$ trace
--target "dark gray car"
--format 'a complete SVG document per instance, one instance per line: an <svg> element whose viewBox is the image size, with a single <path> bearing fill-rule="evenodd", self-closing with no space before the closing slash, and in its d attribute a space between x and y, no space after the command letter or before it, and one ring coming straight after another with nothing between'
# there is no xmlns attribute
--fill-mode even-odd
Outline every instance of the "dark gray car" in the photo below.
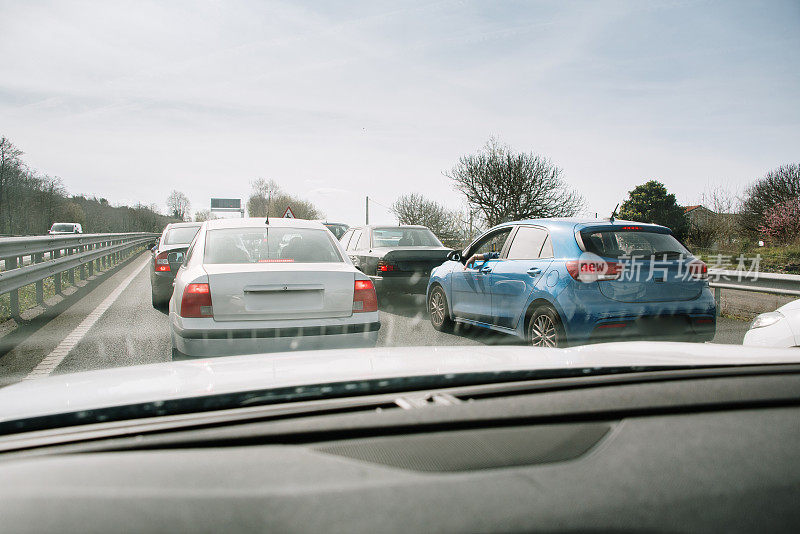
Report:
<svg viewBox="0 0 800 534"><path fill-rule="evenodd" d="M391 226L370 225L349 229L340 240L347 253L357 268L372 278L376 288L383 291L393 291L405 293L425 293L431 270L444 262L452 249L445 247L427 227L411 225Z"/></svg>
<svg viewBox="0 0 800 534"><path fill-rule="evenodd" d="M190 222L188 223L176 223L168 224L152 249L152 256L150 266L150 273L152 297L152 303L154 307L163 307L168 303L173 291L173 283L176 274L183 260L183 256L202 225L200 222Z"/></svg>

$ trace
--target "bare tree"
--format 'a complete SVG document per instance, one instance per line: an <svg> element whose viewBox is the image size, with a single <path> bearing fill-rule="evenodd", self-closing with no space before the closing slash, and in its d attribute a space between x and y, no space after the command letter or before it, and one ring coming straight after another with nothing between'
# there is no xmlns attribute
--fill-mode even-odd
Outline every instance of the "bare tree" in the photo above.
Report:
<svg viewBox="0 0 800 534"><path fill-rule="evenodd" d="M202 222L210 220L213 220L217 218L210 210L198 210L194 215L194 222Z"/></svg>
<svg viewBox="0 0 800 534"><path fill-rule="evenodd" d="M248 214L252 217L282 217L287 207L291 207L293 214L299 219L319 219L324 217L321 211L310 202L284 192L273 179L258 178L251 183L252 191L247 203Z"/></svg>
<svg viewBox="0 0 800 534"><path fill-rule="evenodd" d="M689 214L690 224L688 235L688 240L692 245L702 248L709 248L718 247L723 248L731 246L738 236L738 202L734 194L721 187L715 187L702 194L698 203L704 211L695 214L694 211Z"/></svg>
<svg viewBox="0 0 800 534"><path fill-rule="evenodd" d="M392 205L392 209L398 218L400 224L410 224L427 226L446 246L453 248L460 248L464 243L467 237L464 225L456 213L433 201L427 199L419 194L413 193L400 196Z"/></svg>
<svg viewBox="0 0 800 534"><path fill-rule="evenodd" d="M18 148L6 137L0 137L0 221L4 222L3 229L4 232L11 232L11 212L8 199L8 189L7 185L11 174L19 172L20 168L22 164L20 159L23 154L22 150Z"/></svg>
<svg viewBox="0 0 800 534"><path fill-rule="evenodd" d="M454 181L456 189L464 194L469 204L480 211L489 226L512 220L546 217L569 216L575 215L583 206L583 199L578 193L570 189L561 177L562 170L543 157L530 153L516 153L507 145L501 144L498 139L492 137L478 153L462 156L456 166L444 175Z"/></svg>
<svg viewBox="0 0 800 534"><path fill-rule="evenodd" d="M764 223L765 212L777 205L787 201L800 197L800 164L795 163L781 166L769 172L763 177L755 182L746 192L740 215L740 225L743 232L751 236L757 236L759 227Z"/></svg>
<svg viewBox="0 0 800 534"><path fill-rule="evenodd" d="M168 197L167 202L167 206L172 216L182 221L186 220L189 214L190 202L187 196L183 193L176 190L173 190Z"/></svg>

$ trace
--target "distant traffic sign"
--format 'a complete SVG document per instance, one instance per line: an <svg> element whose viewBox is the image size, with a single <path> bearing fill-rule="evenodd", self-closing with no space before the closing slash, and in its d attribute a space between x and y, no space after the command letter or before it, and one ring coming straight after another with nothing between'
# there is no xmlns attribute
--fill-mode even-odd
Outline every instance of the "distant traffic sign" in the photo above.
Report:
<svg viewBox="0 0 800 534"><path fill-rule="evenodd" d="M283 218L295 218L295 216L290 206L287 206L287 207L283 215Z"/></svg>

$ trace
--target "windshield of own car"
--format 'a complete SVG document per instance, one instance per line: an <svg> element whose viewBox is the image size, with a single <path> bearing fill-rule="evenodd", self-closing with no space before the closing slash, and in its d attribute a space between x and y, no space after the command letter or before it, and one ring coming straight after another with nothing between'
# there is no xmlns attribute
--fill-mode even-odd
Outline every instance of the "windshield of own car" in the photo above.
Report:
<svg viewBox="0 0 800 534"><path fill-rule="evenodd" d="M127 2L48 0L0 2L0 291L0 417L29 402L6 402L3 391L48 384L41 379L100 370L61 389L65 397L30 391L30 403L68 411L75 395L108 403L146 388L212 395L220 382L194 383L191 369L213 376L218 364L243 370L234 383L270 388L279 373L251 373L252 361L276 362L299 381L349 380L362 374L448 372L450 350L462 367L569 365L610 365L592 354L608 342L677 342L680 353L702 365L701 352L721 344L772 351L800 346L800 318L783 307L800 297L800 11L797 0L747 1L607 0L584 2L433 0ZM108 377L122 381L116 387L96 386ZM735 360L727 345L721 358ZM295 364L311 353L317 361Z"/></svg>
<svg viewBox="0 0 800 534"><path fill-rule="evenodd" d="M204 263L211 264L259 263L323 263L343 261L338 251L326 232L313 229L272 227L274 228L227 228L208 231L206 237Z"/></svg>
<svg viewBox="0 0 800 534"><path fill-rule="evenodd" d="M373 243L373 247L419 247L442 246L442 244L430 230L426 228L379 227L373 229L372 235Z"/></svg>
<svg viewBox="0 0 800 534"><path fill-rule="evenodd" d="M169 230L166 235L163 243L167 245L182 244L190 244L198 232L200 227L198 225L193 227L176 227Z"/></svg>

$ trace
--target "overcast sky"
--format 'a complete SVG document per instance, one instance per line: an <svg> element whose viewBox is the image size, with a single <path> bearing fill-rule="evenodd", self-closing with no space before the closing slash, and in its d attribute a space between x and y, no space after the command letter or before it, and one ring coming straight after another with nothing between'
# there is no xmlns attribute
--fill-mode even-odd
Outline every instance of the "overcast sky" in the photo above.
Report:
<svg viewBox="0 0 800 534"><path fill-rule="evenodd" d="M103 196L113 203L164 203L171 188L186 192L195 210L208 207L210 196L247 198L251 179L272 177L288 192L306 197L320 207L331 220L362 223L365 194L386 206L404 192L419 192L457 209L464 204L442 172L452 167L460 155L475 151L493 134L518 150L544 154L564 170L564 178L587 198L587 213L607 215L632 187L651 178L662 180L683 204L695 203L706 188L722 185L736 192L773 167L800 160L800 7L799 1L514 2L478 1L405 2L357 1L51 2L0 0L0 131L26 152L25 161L36 170L62 177L69 192ZM375 204L370 213L375 222L395 222L386 210Z"/></svg>

